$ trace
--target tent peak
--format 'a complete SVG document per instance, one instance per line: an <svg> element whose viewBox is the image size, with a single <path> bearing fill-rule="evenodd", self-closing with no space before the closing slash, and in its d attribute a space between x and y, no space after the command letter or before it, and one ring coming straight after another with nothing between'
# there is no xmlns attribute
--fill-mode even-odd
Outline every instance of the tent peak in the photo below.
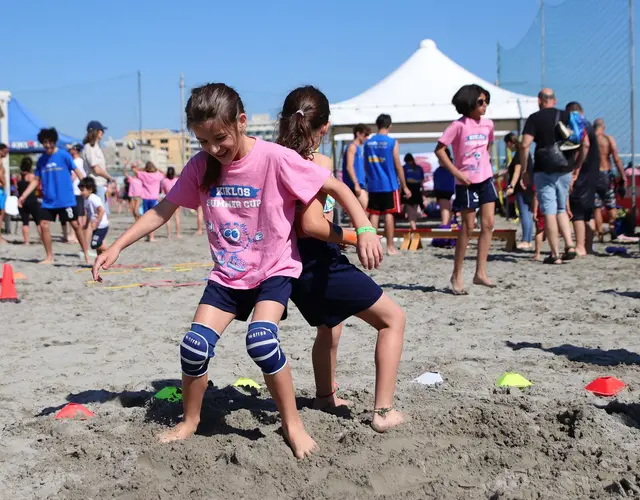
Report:
<svg viewBox="0 0 640 500"><path fill-rule="evenodd" d="M421 41L419 45L419 49L435 49L438 47L437 46L434 40L430 39L425 39Z"/></svg>

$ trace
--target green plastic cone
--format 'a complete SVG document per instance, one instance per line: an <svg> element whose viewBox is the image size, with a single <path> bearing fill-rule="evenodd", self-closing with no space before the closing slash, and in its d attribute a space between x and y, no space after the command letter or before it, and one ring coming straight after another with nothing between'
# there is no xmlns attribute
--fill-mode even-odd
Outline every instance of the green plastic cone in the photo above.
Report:
<svg viewBox="0 0 640 500"><path fill-rule="evenodd" d="M520 374L506 372L503 376L499 378L496 384L499 387L512 387L523 388L528 387L534 385Z"/></svg>
<svg viewBox="0 0 640 500"><path fill-rule="evenodd" d="M182 389L177 387L169 386L164 388L154 395L155 399L164 400L171 402L178 402L182 401Z"/></svg>

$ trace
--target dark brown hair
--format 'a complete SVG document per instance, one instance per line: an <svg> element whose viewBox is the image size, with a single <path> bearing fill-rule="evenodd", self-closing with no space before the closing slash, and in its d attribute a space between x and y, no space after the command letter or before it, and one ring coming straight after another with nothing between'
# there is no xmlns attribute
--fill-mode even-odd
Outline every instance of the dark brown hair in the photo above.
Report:
<svg viewBox="0 0 640 500"><path fill-rule="evenodd" d="M88 129L87 133L84 139L83 140L83 144L89 144L94 147L98 139L98 135L99 129L95 129L91 128L93 129Z"/></svg>
<svg viewBox="0 0 640 500"><path fill-rule="evenodd" d="M362 124L357 124L357 125L353 127L353 132L354 138L356 137L358 133L361 133L366 134L366 132L368 128L366 125Z"/></svg>
<svg viewBox="0 0 640 500"><path fill-rule="evenodd" d="M293 90L286 98L279 119L279 127L277 143L295 151L305 159L310 159L317 146L315 134L322 126L328 123L329 119L330 109L328 100L322 92L313 86L304 86Z"/></svg>
<svg viewBox="0 0 640 500"><path fill-rule="evenodd" d="M232 88L222 83L210 83L192 90L185 109L187 126L190 130L193 125L199 125L212 120L217 120L224 127L232 131L240 115L245 112L243 103L238 93ZM200 186L201 191L206 191L217 184L221 174L221 163L212 156L208 154L205 174Z"/></svg>

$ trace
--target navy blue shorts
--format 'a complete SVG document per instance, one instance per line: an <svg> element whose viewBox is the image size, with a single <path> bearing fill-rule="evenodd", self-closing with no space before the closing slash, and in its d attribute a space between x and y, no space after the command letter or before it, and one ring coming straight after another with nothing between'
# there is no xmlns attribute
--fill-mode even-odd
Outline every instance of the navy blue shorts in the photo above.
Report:
<svg viewBox="0 0 640 500"><path fill-rule="evenodd" d="M156 199L143 199L142 202L143 212L145 213L153 208L158 205L158 200Z"/></svg>
<svg viewBox="0 0 640 500"><path fill-rule="evenodd" d="M453 203L453 210L457 212L467 210L476 210L482 205L494 202L498 199L498 197L492 177L480 183L472 184L468 186L458 185L455 186L455 199Z"/></svg>
<svg viewBox="0 0 640 500"><path fill-rule="evenodd" d="M91 245L90 245L92 249L96 249L100 247L103 243L106 236L108 232L109 227L108 226L104 228L99 228L93 231L91 241Z"/></svg>
<svg viewBox="0 0 640 500"><path fill-rule="evenodd" d="M311 327L324 325L330 328L337 326L345 320L369 308L379 300L383 291L369 276L358 269L342 254L338 245L324 242L310 238L298 239L298 247L302 258L303 270L300 277L293 281L293 290L290 297Z"/></svg>
<svg viewBox="0 0 640 500"><path fill-rule="evenodd" d="M276 276L269 278L253 289L234 289L209 280L199 304L206 304L235 315L235 320L246 321L257 303L263 301L274 301L284 305L285 309L281 319L285 319L287 315L287 305L292 289L292 277Z"/></svg>

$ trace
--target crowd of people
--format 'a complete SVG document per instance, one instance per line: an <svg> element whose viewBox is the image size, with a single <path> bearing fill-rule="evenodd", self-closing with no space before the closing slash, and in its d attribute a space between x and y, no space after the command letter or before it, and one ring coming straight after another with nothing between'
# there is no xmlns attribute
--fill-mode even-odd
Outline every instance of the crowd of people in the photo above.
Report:
<svg viewBox="0 0 640 500"><path fill-rule="evenodd" d="M196 431L207 381L208 366L223 333L233 320L247 321L246 350L263 373L265 382L281 416L284 435L298 459L316 451L317 444L306 431L296 406L290 365L280 345L279 322L286 317L290 298L310 326L318 328L312 354L316 385L316 408L333 407L349 403L337 397L335 386L337 351L344 321L355 315L378 331L375 353L376 375L372 428L380 433L405 422L405 416L394 408L394 394L405 329L405 313L374 281L342 255L341 246L354 245L361 264L367 271L379 266L384 255L377 231L382 217L388 254L394 254L395 218L404 203L410 227L415 230L419 206L424 210L424 172L409 153L401 164L398 141L390 136L393 121L387 113L378 116L375 135L365 125L357 125L344 158L342 183L332 176L332 160L317 151L329 128L329 103L324 93L311 86L297 88L288 95L282 107L276 144L246 135L247 118L240 95L226 84L209 84L193 89L186 107L186 123L203 148L184 167L179 177L173 168L162 174L152 163L125 168L125 199L135 222L110 245L104 242L110 226L105 198L111 179L98 143L105 128L98 122L90 122L83 147L73 145L69 152L59 148L56 129L42 129L38 137L45 151L34 167L29 157L23 160L17 188L26 242L30 218L36 222L46 253L45 263L53 262L50 222L69 223L88 263L88 247L97 251L92 273L95 280L118 259L122 251L142 238L153 241L155 231L175 219L176 235L180 234L179 209L199 210L199 227L205 227L214 264L191 325L180 343L184 413L182 421L159 437L164 442L186 439ZM619 164L615 141L604 133L604 121L589 124L579 103L569 103L565 110L558 110L553 92L546 88L539 94L540 111L531 115L525 124L522 141L513 133L504 138L513 153L506 194L515 196L523 226L522 248L531 248L535 222L539 222L535 245L544 232L552 252L543 262L554 265L588 253L597 195L611 209L611 156ZM489 152L494 139L494 123L484 117L490 104L490 92L477 85L465 85L453 96L452 103L461 116L447 127L434 148L440 164L433 191L440 204L443 225L451 223L453 213L459 214L461 224L450 282L454 295L467 295L461 274L467 246L478 221L481 226L473 284L494 288L486 270L498 196ZM333 222L336 202L345 209L355 230L346 229ZM580 116L585 130L576 137L562 134L570 129L572 117ZM566 240L563 254L559 250L559 234ZM528 153L533 141L537 144L533 157ZM42 203L34 194L40 186ZM577 237L572 241L570 219ZM608 189L600 189L606 178Z"/></svg>
<svg viewBox="0 0 640 500"><path fill-rule="evenodd" d="M594 234L602 243L604 239L603 226L603 206L608 210L610 241L629 242L638 240L617 232L617 194L623 196L627 187L627 180L615 139L605 133L605 119L599 118L592 123L587 119L580 102L569 102L564 109L557 109L557 100L552 89L545 88L538 95L540 110L529 117L525 123L521 143L515 134L508 134L505 138L506 146L515 152L509 168L508 195L515 195L522 228L522 241L518 248L530 249L535 222L536 227L535 258L539 259L543 237L548 241L551 253L542 261L547 264L559 264L593 252ZM533 142L536 146L533 158L529 151ZM564 241L564 250L560 251L560 236ZM577 131L570 130L572 123ZM614 167L619 171L616 177Z"/></svg>

